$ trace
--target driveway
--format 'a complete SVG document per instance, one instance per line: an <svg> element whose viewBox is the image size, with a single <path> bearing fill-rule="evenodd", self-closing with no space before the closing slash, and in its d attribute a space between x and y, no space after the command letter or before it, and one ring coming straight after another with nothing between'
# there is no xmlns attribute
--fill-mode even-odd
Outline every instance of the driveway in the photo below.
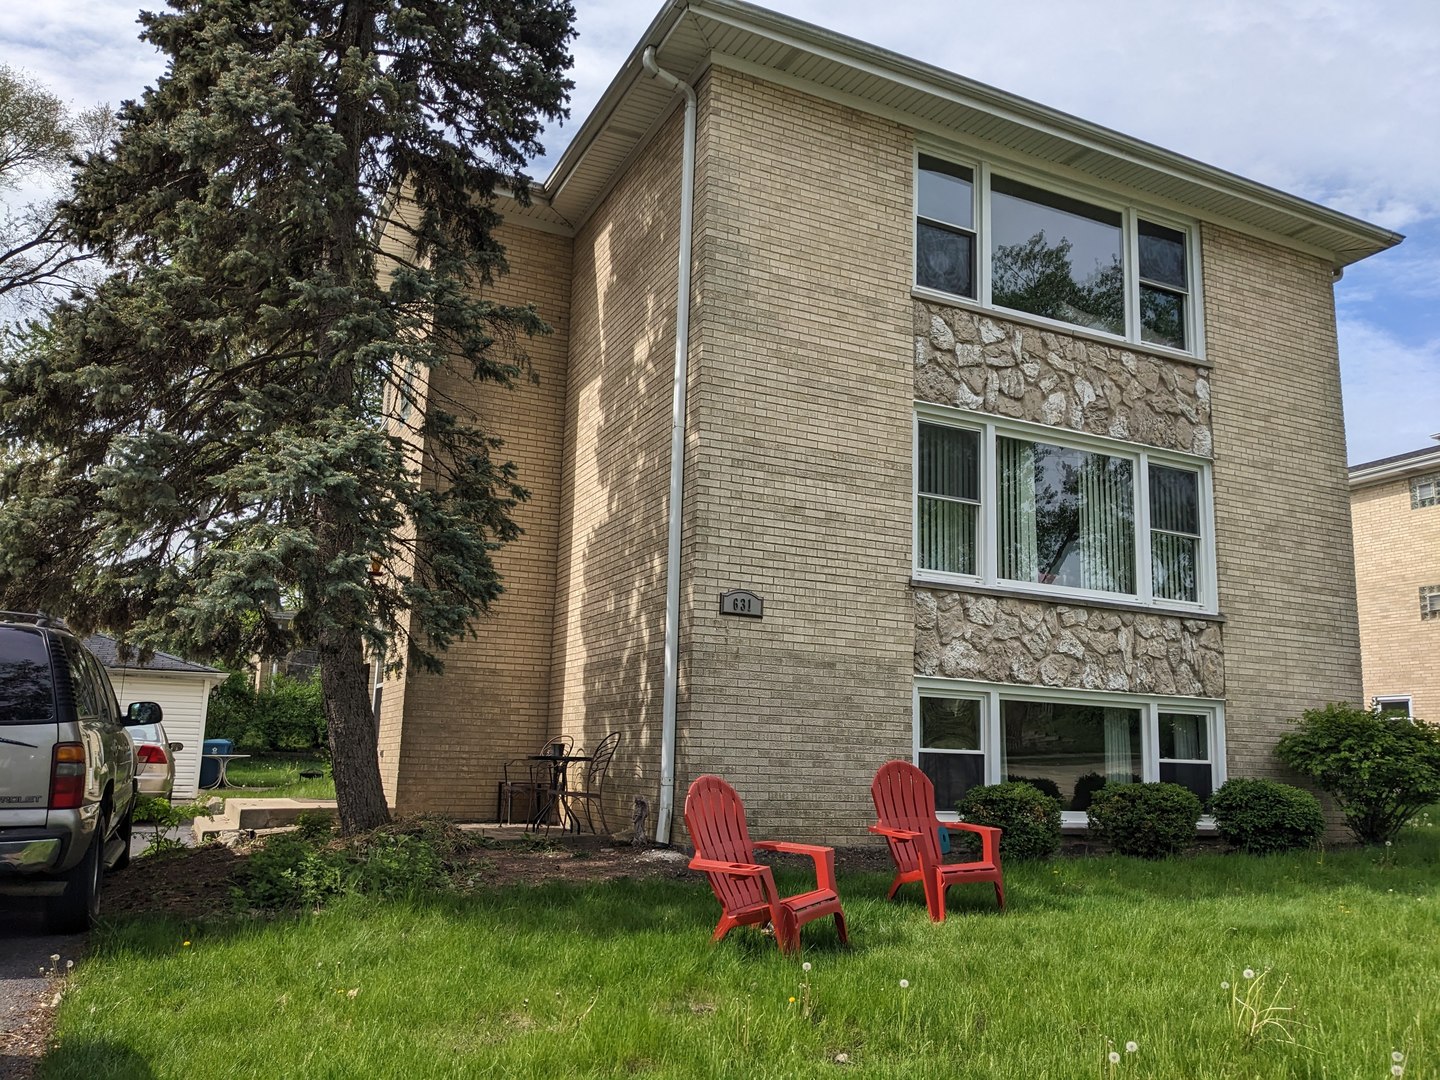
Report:
<svg viewBox="0 0 1440 1080"><path fill-rule="evenodd" d="M45 932L41 906L32 900L0 896L0 1080L18 1080L32 1076L50 1026L50 1003L59 985L49 974L54 968L64 973L66 961L78 959L86 944L86 935L53 935Z"/></svg>

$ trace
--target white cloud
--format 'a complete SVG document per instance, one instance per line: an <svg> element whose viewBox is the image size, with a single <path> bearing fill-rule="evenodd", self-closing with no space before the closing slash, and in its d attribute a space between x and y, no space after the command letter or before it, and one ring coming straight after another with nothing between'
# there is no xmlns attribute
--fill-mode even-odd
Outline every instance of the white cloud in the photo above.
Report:
<svg viewBox="0 0 1440 1080"><path fill-rule="evenodd" d="M1429 435L1440 431L1440 339L1413 345L1405 343L1384 328L1342 314L1338 327L1343 364L1342 375L1349 462L1364 462L1430 446Z"/></svg>

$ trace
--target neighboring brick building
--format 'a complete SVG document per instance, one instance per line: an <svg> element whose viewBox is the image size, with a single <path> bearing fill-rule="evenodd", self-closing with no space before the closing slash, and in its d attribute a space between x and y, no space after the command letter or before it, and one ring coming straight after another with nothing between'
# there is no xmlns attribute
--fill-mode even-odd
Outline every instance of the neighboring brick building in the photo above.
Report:
<svg viewBox="0 0 1440 1080"><path fill-rule="evenodd" d="M513 272L494 288L497 299L533 299L557 333L533 346L539 385L459 391L501 438L534 496L517 514L527 535L498 554L507 589L478 641L452 650L444 677L409 675L384 687L381 740L387 789L398 808L493 816L500 763L565 732L587 747L621 729L611 821L639 794L677 824L686 784L701 772L723 773L745 796L755 829L843 841L863 837L873 770L890 757L916 760L934 776L946 807L967 785L1024 775L1056 790L1077 823L1094 788L1108 780L1172 778L1206 793L1227 774L1276 774L1271 749L1287 718L1316 703L1358 699L1361 685L1332 287L1339 268L1399 242L1395 234L965 79L733 0L701 0L663 9L528 209L510 203L502 236ZM641 62L649 45L660 67L691 82L697 96L678 564L667 551L686 107L682 97ZM724 592L758 595L763 618L721 613ZM667 703L667 628L674 644L673 715ZM453 376L434 372L425 392L454 392ZM678 596L678 621L667 621L667 586ZM673 737L674 806L664 765Z"/></svg>
<svg viewBox="0 0 1440 1080"><path fill-rule="evenodd" d="M1425 720L1440 722L1440 445L1357 465L1349 469L1365 701L1381 708L1396 709Z"/></svg>

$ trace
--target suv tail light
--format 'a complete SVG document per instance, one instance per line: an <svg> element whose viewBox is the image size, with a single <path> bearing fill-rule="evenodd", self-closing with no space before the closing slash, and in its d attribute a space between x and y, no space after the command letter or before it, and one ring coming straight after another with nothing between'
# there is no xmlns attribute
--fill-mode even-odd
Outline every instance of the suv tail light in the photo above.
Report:
<svg viewBox="0 0 1440 1080"><path fill-rule="evenodd" d="M83 805L85 788L85 754L83 744L78 742L62 742L56 744L53 751L49 806L53 810L76 809Z"/></svg>
<svg viewBox="0 0 1440 1080"><path fill-rule="evenodd" d="M164 748L155 744L142 744L137 751L137 759L140 763L165 765L168 760Z"/></svg>

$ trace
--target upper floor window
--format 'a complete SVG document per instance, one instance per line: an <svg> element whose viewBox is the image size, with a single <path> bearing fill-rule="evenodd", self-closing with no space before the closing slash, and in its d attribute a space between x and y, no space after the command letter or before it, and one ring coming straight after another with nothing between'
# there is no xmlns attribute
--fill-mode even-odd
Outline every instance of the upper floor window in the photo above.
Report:
<svg viewBox="0 0 1440 1080"><path fill-rule="evenodd" d="M1196 351L1192 231L1183 225L1158 221L1131 207L1102 205L1049 187L1038 186L983 165L967 166L922 153L919 157L916 208L916 285L946 294L1129 340L1189 352Z"/></svg>
<svg viewBox="0 0 1440 1080"><path fill-rule="evenodd" d="M1209 464L1202 459L944 407L918 406L916 449L915 574L921 578L982 584L1025 591L1120 599L1159 606L1214 609Z"/></svg>
<svg viewBox="0 0 1440 1080"><path fill-rule="evenodd" d="M1440 474L1415 478L1411 482L1412 509L1440 505Z"/></svg>
<svg viewBox="0 0 1440 1080"><path fill-rule="evenodd" d="M1420 586L1419 592L1421 620L1440 618L1440 585Z"/></svg>

